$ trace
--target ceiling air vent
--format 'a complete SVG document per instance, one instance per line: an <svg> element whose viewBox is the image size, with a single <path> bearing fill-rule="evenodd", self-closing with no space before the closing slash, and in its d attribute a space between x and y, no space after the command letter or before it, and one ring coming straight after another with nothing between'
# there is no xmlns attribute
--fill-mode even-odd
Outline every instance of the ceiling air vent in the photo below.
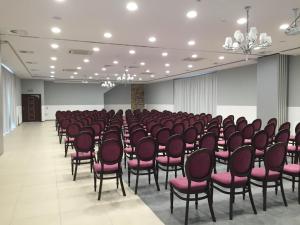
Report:
<svg viewBox="0 0 300 225"><path fill-rule="evenodd" d="M192 62L196 62L204 60L206 58L196 57L198 58L186 57L188 58L184 58L183 61Z"/></svg>
<svg viewBox="0 0 300 225"><path fill-rule="evenodd" d="M102 67L109 68L107 67L112 67L112 65L105 65Z"/></svg>
<svg viewBox="0 0 300 225"><path fill-rule="evenodd" d="M78 49L71 49L70 51L69 49L69 54L82 55L92 55L92 51L88 50Z"/></svg>
<svg viewBox="0 0 300 225"><path fill-rule="evenodd" d="M14 34L16 34L22 36L27 36L28 34L29 33L25 30L21 29L14 29L9 31Z"/></svg>
<svg viewBox="0 0 300 225"><path fill-rule="evenodd" d="M34 65L32 64L37 64L37 62L29 61L25 62L28 64Z"/></svg>
<svg viewBox="0 0 300 225"><path fill-rule="evenodd" d="M34 54L34 51L20 50L19 52L23 54Z"/></svg>
<svg viewBox="0 0 300 225"><path fill-rule="evenodd" d="M140 67L138 66L133 65L128 67L130 69L136 69Z"/></svg>
<svg viewBox="0 0 300 225"><path fill-rule="evenodd" d="M68 68L66 69L62 69L63 72L76 72L77 70L78 69Z"/></svg>
<svg viewBox="0 0 300 225"><path fill-rule="evenodd" d="M142 75L150 75L154 73L148 72L150 73L146 72L139 73Z"/></svg>

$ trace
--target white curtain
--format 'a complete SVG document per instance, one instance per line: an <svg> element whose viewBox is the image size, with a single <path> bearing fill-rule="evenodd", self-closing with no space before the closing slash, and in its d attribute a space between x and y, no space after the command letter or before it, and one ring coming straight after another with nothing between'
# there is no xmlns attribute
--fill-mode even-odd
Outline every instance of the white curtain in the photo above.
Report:
<svg viewBox="0 0 300 225"><path fill-rule="evenodd" d="M20 109L20 100L21 96L20 91L20 80L14 75L10 73L2 67L2 79L3 103L3 133L6 134L13 130L18 124L20 122L19 119L18 106Z"/></svg>
<svg viewBox="0 0 300 225"><path fill-rule="evenodd" d="M210 113L214 115L216 111L217 97L217 80L215 74L207 74L209 75L194 76L196 77L174 80L174 99L175 111L181 111L198 114L199 113Z"/></svg>

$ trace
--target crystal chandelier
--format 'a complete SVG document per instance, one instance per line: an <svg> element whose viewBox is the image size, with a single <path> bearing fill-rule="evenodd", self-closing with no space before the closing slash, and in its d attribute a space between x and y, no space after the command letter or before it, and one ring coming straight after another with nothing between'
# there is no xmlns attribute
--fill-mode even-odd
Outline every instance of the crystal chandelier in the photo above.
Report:
<svg viewBox="0 0 300 225"><path fill-rule="evenodd" d="M247 16L247 18L246 33L244 34L239 30L235 31L233 38L231 37L226 37L225 42L226 43L222 46L227 50L236 51L241 50L244 54L249 55L251 54L253 49L256 50L269 47L272 43L272 38L265 33L260 33L258 41L258 32L256 27L251 27L249 30L249 12L251 7L250 6L246 6L245 8Z"/></svg>
<svg viewBox="0 0 300 225"><path fill-rule="evenodd" d="M115 83L114 83L110 81L105 81L100 85L103 87L110 88L115 86Z"/></svg>
<svg viewBox="0 0 300 225"><path fill-rule="evenodd" d="M134 80L136 76L135 74L132 75L128 73L128 69L126 67L125 71L121 76L117 77L117 80L120 81L126 82L126 81L128 82Z"/></svg>

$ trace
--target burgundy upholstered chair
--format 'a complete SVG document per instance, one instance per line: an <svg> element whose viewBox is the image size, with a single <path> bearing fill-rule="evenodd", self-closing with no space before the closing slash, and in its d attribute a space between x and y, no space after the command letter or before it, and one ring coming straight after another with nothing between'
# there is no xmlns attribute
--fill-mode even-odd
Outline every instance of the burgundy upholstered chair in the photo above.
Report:
<svg viewBox="0 0 300 225"><path fill-rule="evenodd" d="M263 191L263 210L266 211L267 188L275 187L277 191L277 187L280 186L283 200L286 207L287 204L284 192L282 177L283 168L285 160L286 154L286 143L276 143L270 147L265 153L264 160L264 167L258 168L253 168L251 174L251 183L256 186L262 187ZM270 184L271 182L276 184L272 185Z"/></svg>
<svg viewBox="0 0 300 225"><path fill-rule="evenodd" d="M274 143L278 143L281 142L286 144L287 147L288 144L290 135L290 131L287 129L281 129L283 130L279 130L277 134L275 135L274 139Z"/></svg>
<svg viewBox="0 0 300 225"><path fill-rule="evenodd" d="M185 176L184 169L184 161L185 147L185 143L181 135L175 134L168 139L168 142L166 146L166 156L158 156L156 159L156 165L157 175L159 170L160 169L166 172L165 189L167 189L168 181L168 177L169 171L175 171L175 177L177 177L177 170L181 170L182 171L182 175Z"/></svg>
<svg viewBox="0 0 300 225"><path fill-rule="evenodd" d="M168 140L171 135L171 130L168 128L164 127L160 129L159 130L156 135L156 140L155 138L157 145L158 143L158 153L165 153L166 149L166 146L168 142Z"/></svg>
<svg viewBox="0 0 300 225"><path fill-rule="evenodd" d="M236 124L237 131L241 131L246 127L248 123L246 119L242 119L244 120L241 120L238 122Z"/></svg>
<svg viewBox="0 0 300 225"><path fill-rule="evenodd" d="M282 130L286 130L286 129L290 131L290 122L286 122L282 124L281 124L278 130L278 131Z"/></svg>
<svg viewBox="0 0 300 225"><path fill-rule="evenodd" d="M151 128L151 132L150 132L152 137L154 138L158 137L157 136L158 131L162 128L162 125L157 123L158 124L153 125Z"/></svg>
<svg viewBox="0 0 300 225"><path fill-rule="evenodd" d="M232 125L230 125L225 128L224 127L223 138L225 139L221 140L218 140L218 145L225 150L226 150L226 146L228 138L235 132L236 132L236 127L233 123Z"/></svg>
<svg viewBox="0 0 300 225"><path fill-rule="evenodd" d="M276 118L272 118L268 120L267 124L273 123L275 125L275 129L276 129L277 123L277 119Z"/></svg>
<svg viewBox="0 0 300 225"><path fill-rule="evenodd" d="M62 141L62 137L65 136L66 136L66 131L68 127L71 123L70 119L62 119L59 123L58 131L59 141L60 145Z"/></svg>
<svg viewBox="0 0 300 225"><path fill-rule="evenodd" d="M99 123L93 122L91 126L94 131L95 135L95 145L96 143L99 147L100 146L101 140L102 131L104 130L101 129L101 125Z"/></svg>
<svg viewBox="0 0 300 225"><path fill-rule="evenodd" d="M118 181L120 180L123 196L127 196L126 195L122 179L122 170L121 163L123 152L122 145L120 141L114 140L105 140L101 145L101 147L98 152L98 157L97 157L99 161L93 165L94 177L94 190L96 191L97 186L96 183L97 179L100 179L100 185L98 195L98 200L100 200L101 196L102 188L102 184L104 179L117 179L117 188L118 186ZM106 176L109 175L114 175L115 173L115 176Z"/></svg>
<svg viewBox="0 0 300 225"><path fill-rule="evenodd" d="M74 142L75 138L80 132L80 128L78 124L74 123L70 125L69 125L67 129L66 130L65 147L65 158L67 155L69 145L70 146L73 148L74 146Z"/></svg>
<svg viewBox="0 0 300 225"><path fill-rule="evenodd" d="M242 116L242 117L237 118L236 123L237 124L242 121L245 120L246 120L246 118Z"/></svg>
<svg viewBox="0 0 300 225"><path fill-rule="evenodd" d="M270 145L273 141L274 135L275 135L276 125L276 124L272 122L270 123L269 123L265 126L264 130L265 130L268 136L268 139Z"/></svg>
<svg viewBox="0 0 300 225"><path fill-rule="evenodd" d="M92 168L95 157L94 148L95 143L94 138L94 136L90 133L86 131L82 131L75 137L74 144L74 145L76 152L71 154L71 166L73 178L74 182L76 179L78 166L84 164L90 164L91 170L92 173ZM75 165L75 173L74 170L74 163Z"/></svg>
<svg viewBox="0 0 300 225"><path fill-rule="evenodd" d="M166 120L163 124L163 126L169 128L171 131L173 129L174 123L172 120Z"/></svg>
<svg viewBox="0 0 300 225"><path fill-rule="evenodd" d="M130 187L130 177L131 173L136 175L136 179L135 194L137 194L139 176L142 175L148 175L149 181L150 184L150 178L151 174L154 174L155 181L158 192L160 189L158 183L158 179L155 166L155 159L157 154L156 150L157 148L154 139L151 137L143 137L138 143L135 149L136 157L136 159L130 159L128 162L128 184ZM145 171L147 172L142 172Z"/></svg>
<svg viewBox="0 0 300 225"><path fill-rule="evenodd" d="M177 122L179 123L175 123L173 127L172 132L174 134L181 134L179 135L183 134L184 130L184 126L183 123L179 122L181 123Z"/></svg>
<svg viewBox="0 0 300 225"><path fill-rule="evenodd" d="M217 137L219 140L220 132L220 127L216 125L211 127L210 126L207 130L207 133L211 133L210 132L214 133Z"/></svg>
<svg viewBox="0 0 300 225"><path fill-rule="evenodd" d="M267 148L268 144L268 136L265 130L260 130L253 136L252 141L251 143L255 150L255 161L258 162L259 162L259 167L261 167L261 162L263 161L265 152Z"/></svg>
<svg viewBox="0 0 300 225"><path fill-rule="evenodd" d="M243 128L242 133L244 139L244 143L247 144L251 144L252 138L255 132L255 130L253 124L249 124Z"/></svg>
<svg viewBox="0 0 300 225"><path fill-rule="evenodd" d="M255 119L252 123L254 127L255 132L258 132L261 128L262 123L261 119Z"/></svg>
<svg viewBox="0 0 300 225"><path fill-rule="evenodd" d="M295 139L296 134L300 131L300 122L296 125L295 130L295 135L290 135L290 141L293 143Z"/></svg>
<svg viewBox="0 0 300 225"><path fill-rule="evenodd" d="M232 154L230 158L228 163L229 167L229 172L224 172L213 174L212 177L213 188L218 190L223 193L230 195L230 206L229 208L230 210L229 217L231 221L233 218L233 206L235 195L240 194L244 194L248 191L250 200L254 214L257 214L252 195L250 179L251 170L253 166L254 162L254 150L252 146L242 146L235 150ZM241 191L237 191L236 189L242 189ZM225 190L230 188L230 191Z"/></svg>
<svg viewBox="0 0 300 225"><path fill-rule="evenodd" d="M297 162L299 163L300 144L300 130L296 135L293 141L293 145L288 145L287 150L288 154L291 158L292 163L297 163Z"/></svg>
<svg viewBox="0 0 300 225"><path fill-rule="evenodd" d="M200 121L195 122L193 126L194 127L196 128L197 132L197 139L200 139L204 132L204 122L200 120Z"/></svg>
<svg viewBox="0 0 300 225"><path fill-rule="evenodd" d="M213 221L216 221L213 209L213 204L211 190L211 175L214 164L214 156L212 151L207 149L201 149L194 152L188 157L185 165L186 177L180 177L170 180L170 205L171 213L173 213L173 208L174 194L180 199L185 200L186 202L185 225L187 225L188 221L189 205L190 201L195 201L196 209L198 208L198 200L201 200L207 198L211 215Z"/></svg>
<svg viewBox="0 0 300 225"><path fill-rule="evenodd" d="M185 152L188 154L194 151L196 147L197 136L197 129L194 127L188 127L184 132L182 136L185 143Z"/></svg>

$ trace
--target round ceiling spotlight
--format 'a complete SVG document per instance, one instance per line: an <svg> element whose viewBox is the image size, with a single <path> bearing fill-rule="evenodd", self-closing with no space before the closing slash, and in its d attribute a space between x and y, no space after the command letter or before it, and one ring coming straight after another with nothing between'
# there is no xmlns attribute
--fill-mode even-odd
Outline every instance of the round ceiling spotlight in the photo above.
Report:
<svg viewBox="0 0 300 225"><path fill-rule="evenodd" d="M195 59L196 58L198 58L198 55L197 54L193 54L191 57Z"/></svg>
<svg viewBox="0 0 300 225"><path fill-rule="evenodd" d="M135 50L131 50L130 49L129 54L134 55L136 53Z"/></svg>
<svg viewBox="0 0 300 225"><path fill-rule="evenodd" d="M108 39L112 37L112 34L110 32L106 32L105 34L104 32L104 37Z"/></svg>
<svg viewBox="0 0 300 225"><path fill-rule="evenodd" d="M188 40L188 45L190 46L194 46L195 45L195 41L194 40L190 40L189 42Z"/></svg>
<svg viewBox="0 0 300 225"><path fill-rule="evenodd" d="M50 59L53 61L57 61L57 57L51 57Z"/></svg>
<svg viewBox="0 0 300 225"><path fill-rule="evenodd" d="M168 56L168 52L163 52L162 55L164 57Z"/></svg>
<svg viewBox="0 0 300 225"><path fill-rule="evenodd" d="M190 19L196 18L198 14L197 11L193 10L190 10L192 11L188 11L186 14L186 17Z"/></svg>
<svg viewBox="0 0 300 225"><path fill-rule="evenodd" d="M138 10L138 6L136 2L128 2L126 6L127 10L133 12Z"/></svg>
<svg viewBox="0 0 300 225"><path fill-rule="evenodd" d="M52 27L51 29L52 33L57 34L61 33L61 29L58 27Z"/></svg>
<svg viewBox="0 0 300 225"><path fill-rule="evenodd" d="M140 64L141 66L145 66L147 64L145 62L141 62Z"/></svg>
<svg viewBox="0 0 300 225"><path fill-rule="evenodd" d="M52 45L51 43L51 48L54 49L58 49L59 47L59 45L55 43L53 43Z"/></svg>
<svg viewBox="0 0 300 225"><path fill-rule="evenodd" d="M237 21L237 22L239 25L243 25L243 24L247 23L247 18L246 18L242 17L244 18L239 18Z"/></svg>
<svg viewBox="0 0 300 225"><path fill-rule="evenodd" d="M90 60L86 58L86 59L83 60L83 62L88 63L90 62Z"/></svg>
<svg viewBox="0 0 300 225"><path fill-rule="evenodd" d="M281 25L280 25L279 29L282 30L286 30L289 26L289 24L283 24Z"/></svg>
<svg viewBox="0 0 300 225"><path fill-rule="evenodd" d="M99 52L100 50L100 48L98 47L94 47L93 50L95 52Z"/></svg>
<svg viewBox="0 0 300 225"><path fill-rule="evenodd" d="M152 36L148 38L148 41L152 43L156 42L156 37Z"/></svg>

